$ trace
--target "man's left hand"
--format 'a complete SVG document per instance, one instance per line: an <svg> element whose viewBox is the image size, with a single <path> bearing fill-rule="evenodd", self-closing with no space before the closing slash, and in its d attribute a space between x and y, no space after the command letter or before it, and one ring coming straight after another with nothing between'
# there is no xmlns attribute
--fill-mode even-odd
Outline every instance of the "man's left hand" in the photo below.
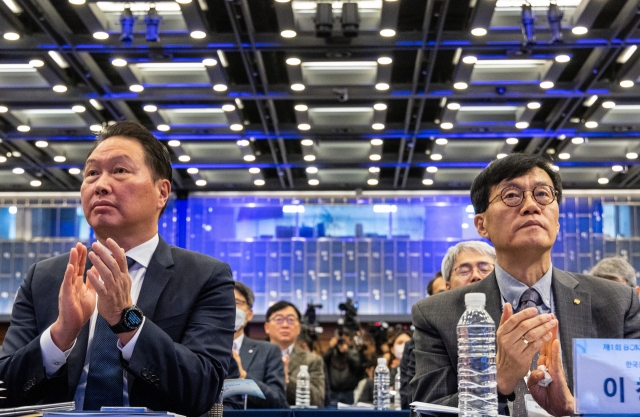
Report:
<svg viewBox="0 0 640 417"><path fill-rule="evenodd" d="M99 314L112 326L116 324L121 320L123 310L133 305L130 293L131 289L131 279L129 275L126 257L124 250L118 246L116 242L112 239L106 239L107 246L111 251L111 255L103 245L98 242L93 243L92 247L94 251L89 253L89 257L94 266L87 272L87 276L93 285L98 295L98 300L97 305Z"/></svg>
<svg viewBox="0 0 640 417"><path fill-rule="evenodd" d="M545 378L544 372L537 369L531 372L527 385L532 396L540 406L553 416L565 416L574 414L574 398L568 387L562 363L560 347L560 342L557 336L557 326L552 332L552 339L547 342L542 346L538 360L538 365L545 365L553 380L547 387L538 386L538 382Z"/></svg>
<svg viewBox="0 0 640 417"><path fill-rule="evenodd" d="M246 379L247 373L243 368L241 359L238 353L234 350L232 350L233 358L236 360L240 375L240 379Z"/></svg>

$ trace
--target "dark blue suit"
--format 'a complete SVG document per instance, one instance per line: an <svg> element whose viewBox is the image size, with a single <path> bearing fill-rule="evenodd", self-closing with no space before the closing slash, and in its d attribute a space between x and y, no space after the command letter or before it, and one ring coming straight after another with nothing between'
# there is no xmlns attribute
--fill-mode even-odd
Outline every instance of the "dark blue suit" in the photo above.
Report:
<svg viewBox="0 0 640 417"><path fill-rule="evenodd" d="M234 330L235 312L231 271L228 265L205 255L170 246L161 238L147 269L137 304L146 317L130 361L122 363L128 374L129 401L132 406L145 406L155 410L166 410L185 415L202 415L210 409L222 386L229 365ZM0 377L7 389L4 407L65 401L72 401L83 367L88 339L89 323L84 326L64 366L52 378L47 379L43 365L40 347L40 336L58 317L58 293L68 261L68 253L38 263L31 268L20 288L13 309L10 325L0 352Z"/></svg>
<svg viewBox="0 0 640 417"><path fill-rule="evenodd" d="M254 380L262 390L266 398L264 400L257 397L248 396L248 408L289 408L286 398L285 391L285 384L284 365L281 352L278 346L265 341L256 341L245 336L240 349L240 357L243 368L247 373L246 378Z"/></svg>

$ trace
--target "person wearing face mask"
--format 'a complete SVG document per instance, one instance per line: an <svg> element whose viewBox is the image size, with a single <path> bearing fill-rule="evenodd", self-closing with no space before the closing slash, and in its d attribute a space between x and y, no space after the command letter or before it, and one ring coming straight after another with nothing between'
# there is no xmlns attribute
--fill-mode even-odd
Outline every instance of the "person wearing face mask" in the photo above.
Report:
<svg viewBox="0 0 640 417"><path fill-rule="evenodd" d="M288 408L285 392L285 376L283 363L280 350L277 346L265 341L259 341L248 338L244 333L245 326L253 317L252 309L254 300L253 292L245 284L235 281L234 286L234 291L236 306L236 319L233 346L233 356L238 366L240 379L251 379L255 381L265 395L266 399L250 396L248 397L247 408Z"/></svg>

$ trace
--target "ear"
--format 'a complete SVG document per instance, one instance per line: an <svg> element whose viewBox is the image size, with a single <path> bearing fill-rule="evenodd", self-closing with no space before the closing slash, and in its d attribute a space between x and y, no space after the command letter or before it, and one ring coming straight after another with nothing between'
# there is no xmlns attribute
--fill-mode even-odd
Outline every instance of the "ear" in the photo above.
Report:
<svg viewBox="0 0 640 417"><path fill-rule="evenodd" d="M268 335L270 334L270 323L267 321L265 321L264 326L265 333Z"/></svg>
<svg viewBox="0 0 640 417"><path fill-rule="evenodd" d="M246 314L246 321L247 323L251 321L253 317L254 314L252 309L250 309Z"/></svg>
<svg viewBox="0 0 640 417"><path fill-rule="evenodd" d="M171 192L171 182L165 179L161 179L156 182L157 189L158 188L159 196L158 203L158 208L161 210L166 204L168 199Z"/></svg>
<svg viewBox="0 0 640 417"><path fill-rule="evenodd" d="M450 290L451 288L451 286L449 282L445 282L445 284L446 290Z"/></svg>
<svg viewBox="0 0 640 417"><path fill-rule="evenodd" d="M486 228L485 222L484 213L480 214L476 214L474 218L474 224L476 228L479 235L484 238L490 239L490 237L487 229Z"/></svg>

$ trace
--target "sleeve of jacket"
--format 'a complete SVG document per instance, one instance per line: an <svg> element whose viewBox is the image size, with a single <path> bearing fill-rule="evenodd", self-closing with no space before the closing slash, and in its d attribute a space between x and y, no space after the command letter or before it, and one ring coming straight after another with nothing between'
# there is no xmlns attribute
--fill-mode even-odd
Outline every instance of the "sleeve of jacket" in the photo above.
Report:
<svg viewBox="0 0 640 417"><path fill-rule="evenodd" d="M284 365L281 353L279 349L276 345L265 345L268 349L265 366L264 382L252 377L251 373L247 373L246 379L253 379L257 384L265 395L266 399L262 399L257 397L249 397L249 404L250 408L288 408L285 392L285 384Z"/></svg>
<svg viewBox="0 0 640 417"><path fill-rule="evenodd" d="M420 302L412 307L412 317L415 328L414 336L415 344L414 354L416 367L415 376L410 382L410 389L413 394L413 401L418 401L454 407L458 407L457 378L457 364L452 364L441 336L436 328L429 322L428 315L424 310L426 303Z"/></svg>
<svg viewBox="0 0 640 417"><path fill-rule="evenodd" d="M415 373L415 363L414 350L415 344L414 339L412 339L404 345L405 346L402 358L400 362L401 382L401 388L400 392L401 400L401 409L409 409L409 405L412 401L412 396L409 387L409 382Z"/></svg>
<svg viewBox="0 0 640 417"><path fill-rule="evenodd" d="M624 337L631 339L640 339L640 303L637 294L634 289L631 293L631 305L626 315L625 320Z"/></svg>
<svg viewBox="0 0 640 417"><path fill-rule="evenodd" d="M12 311L10 325L6 333L0 352L0 379L7 382L2 386L8 390L2 393L7 399L1 401L2 407L11 407L68 399L68 383L67 368L65 364L52 378L47 379L44 368L40 346L40 334L36 317L32 294L32 283L37 263L31 267L17 294Z"/></svg>
<svg viewBox="0 0 640 417"><path fill-rule="evenodd" d="M136 378L130 389L130 401L132 406L144 405L152 409L167 410L184 415L201 415L209 411L221 389L227 374L231 357L235 311L232 276L228 264L217 261L212 269L209 278L201 288L192 309L188 313L187 323L177 343L162 329L169 329L175 319L176 326L181 325L183 318L175 316L162 319L162 327L150 320L146 320L130 360L124 367Z"/></svg>
<svg viewBox="0 0 640 417"><path fill-rule="evenodd" d="M321 357L314 354L314 360L309 364L310 382L311 405L315 405L321 408L324 406L325 392L325 384L324 363Z"/></svg>

